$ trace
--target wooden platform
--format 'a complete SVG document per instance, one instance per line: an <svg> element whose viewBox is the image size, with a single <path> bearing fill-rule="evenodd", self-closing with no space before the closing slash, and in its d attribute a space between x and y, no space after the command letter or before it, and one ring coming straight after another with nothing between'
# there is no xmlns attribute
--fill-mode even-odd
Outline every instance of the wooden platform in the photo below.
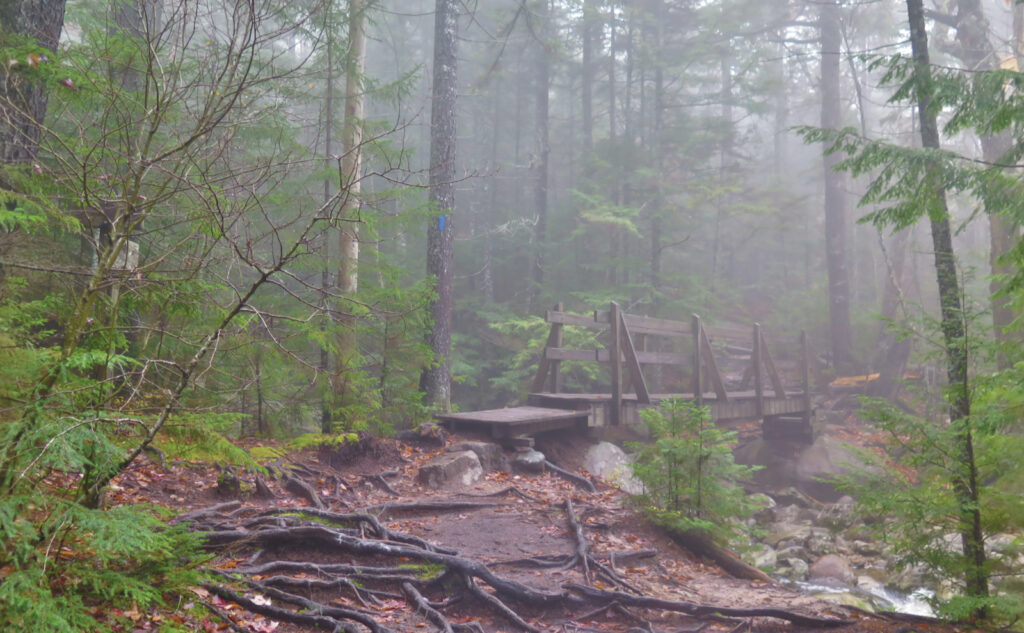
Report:
<svg viewBox="0 0 1024 633"><path fill-rule="evenodd" d="M569 407L553 408L534 406L521 406L498 409L444 414L435 416L452 431L465 430L487 432L493 439L502 440L543 432L570 428L587 429L590 413L589 407L579 411Z"/></svg>

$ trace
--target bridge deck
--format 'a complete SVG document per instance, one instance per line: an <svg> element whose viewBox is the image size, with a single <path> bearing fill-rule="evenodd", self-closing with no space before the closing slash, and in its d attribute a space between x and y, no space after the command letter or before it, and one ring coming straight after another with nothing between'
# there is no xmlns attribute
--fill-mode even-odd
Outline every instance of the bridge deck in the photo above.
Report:
<svg viewBox="0 0 1024 633"><path fill-rule="evenodd" d="M590 415L589 410L576 410L572 407L553 408L533 406L522 406L498 409L444 414L435 416L453 431L462 429L488 432L495 440L542 432L570 428L586 429Z"/></svg>
<svg viewBox="0 0 1024 633"><path fill-rule="evenodd" d="M499 440L532 435L536 433L572 428L584 430L589 426L603 426L609 418L608 409L612 404L612 394L588 393L532 393L529 397L529 406L524 406L436 415L436 418L453 431L464 430L484 432ZM727 401L719 401L714 393L704 394L703 401L710 409L713 420L752 419L758 417L756 393L751 391L729 393ZM764 417L800 414L805 411L802 392L787 392L787 398L764 396L762 403ZM638 411L669 398L693 399L693 394L677 393L673 394L651 394L651 405L641 405L635 394L622 394L625 424L640 423Z"/></svg>
<svg viewBox="0 0 1024 633"><path fill-rule="evenodd" d="M712 419L718 421L798 414L806 413L807 409L803 391L787 391L785 399L766 394L762 398L762 410L758 411L757 397L754 391L729 392L727 400L719 400L714 392L703 394L703 403L710 408ZM530 394L528 403L535 406L582 410L590 407L599 425L604 423L603 410L611 407L612 395L593 393L581 394L544 392ZM651 405L641 405L635 393L623 393L622 400L626 424L640 422L635 411L648 406L655 406L664 399L673 398L694 399L693 394L685 393L661 394L650 394Z"/></svg>

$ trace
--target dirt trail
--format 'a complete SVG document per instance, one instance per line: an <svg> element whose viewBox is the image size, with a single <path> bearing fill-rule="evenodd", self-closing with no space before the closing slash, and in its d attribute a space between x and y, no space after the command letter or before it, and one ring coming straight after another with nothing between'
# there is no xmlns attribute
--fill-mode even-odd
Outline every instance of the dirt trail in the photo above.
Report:
<svg viewBox="0 0 1024 633"><path fill-rule="evenodd" d="M192 512L194 528L211 531L219 581L196 591L197 597L230 621L234 631L292 631L331 630L338 624L351 631L554 631L590 633L775 630L824 630L845 622L840 631L895 631L908 622L872 616L796 593L777 584L732 579L716 567L701 562L640 518L623 493L599 481L597 494L583 492L567 481L548 474L533 476L494 472L472 488L440 492L426 490L415 481L418 467L442 450L401 445L387 439L344 459L327 451L305 451L273 465L271 470L305 482L327 509L317 517L297 511L312 504L282 477L263 479L274 498L256 496L254 474L240 474L242 492L233 500L217 490L230 489L210 466L137 464L115 483L111 503L149 501ZM785 619L750 615L768 609L777 609ZM201 509L231 501L239 502L204 515ZM732 616L717 615L708 605L735 610ZM938 626L918 623L917 631Z"/></svg>

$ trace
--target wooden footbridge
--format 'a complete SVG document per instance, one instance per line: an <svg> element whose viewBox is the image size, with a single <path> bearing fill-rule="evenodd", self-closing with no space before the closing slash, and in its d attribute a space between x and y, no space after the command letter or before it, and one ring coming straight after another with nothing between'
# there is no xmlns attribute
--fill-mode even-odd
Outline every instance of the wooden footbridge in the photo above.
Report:
<svg viewBox="0 0 1024 633"><path fill-rule="evenodd" d="M538 432L570 428L585 430L598 427L642 424L639 412L668 398L682 398L709 407L713 421L761 419L764 437L810 442L813 437L809 355L805 333L801 333L797 349L800 384L785 386L776 366L763 330L756 322L749 329L733 325L721 327L706 326L696 314L689 323L629 314L613 302L608 310L585 315L564 312L560 304L546 314L551 327L526 406L438 415L438 419L454 430L464 429L488 432L495 439L508 444L529 443L528 436ZM609 367L610 389L608 393L563 393L561 363L570 361L597 362ZM688 393L650 393L645 368L650 372L652 367L677 374L688 373ZM567 325L599 330L607 345L602 349L581 350L563 348L563 330ZM745 365L742 378L728 390L715 353L738 357ZM686 348L683 352L659 350Z"/></svg>

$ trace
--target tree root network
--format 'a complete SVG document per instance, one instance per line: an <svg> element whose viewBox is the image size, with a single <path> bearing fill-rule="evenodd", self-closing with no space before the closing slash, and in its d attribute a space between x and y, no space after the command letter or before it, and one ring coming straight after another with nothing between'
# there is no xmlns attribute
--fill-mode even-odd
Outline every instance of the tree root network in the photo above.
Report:
<svg viewBox="0 0 1024 633"><path fill-rule="evenodd" d="M244 564L214 571L223 581L204 585L211 594L271 619L332 632L391 633L411 618L444 633L484 633L478 622L465 623L467 611L503 624L499 628L541 633L531 618L555 612L576 623L600 613L616 613L636 623L636 630L657 633L643 612L676 612L707 622L729 618L777 618L801 627L832 628L851 623L847 620L816 617L774 607L749 609L675 601L646 595L615 572L615 555L601 556L613 564L602 563L594 553L571 497L561 504L573 543L572 553L489 565L385 526L379 517L394 513L463 510L494 506L490 503L460 501L386 505L359 512L341 513L313 507L250 508L234 501L187 513L176 520L205 533L207 549L235 555L256 551ZM584 582L567 582L556 591L537 589L492 570L501 565L578 568ZM283 551L293 558L314 551L317 556L352 561L341 564L284 559ZM393 613L399 603L406 605L398 616ZM269 556L282 557L256 563ZM515 494L519 491L505 490L501 494Z"/></svg>

